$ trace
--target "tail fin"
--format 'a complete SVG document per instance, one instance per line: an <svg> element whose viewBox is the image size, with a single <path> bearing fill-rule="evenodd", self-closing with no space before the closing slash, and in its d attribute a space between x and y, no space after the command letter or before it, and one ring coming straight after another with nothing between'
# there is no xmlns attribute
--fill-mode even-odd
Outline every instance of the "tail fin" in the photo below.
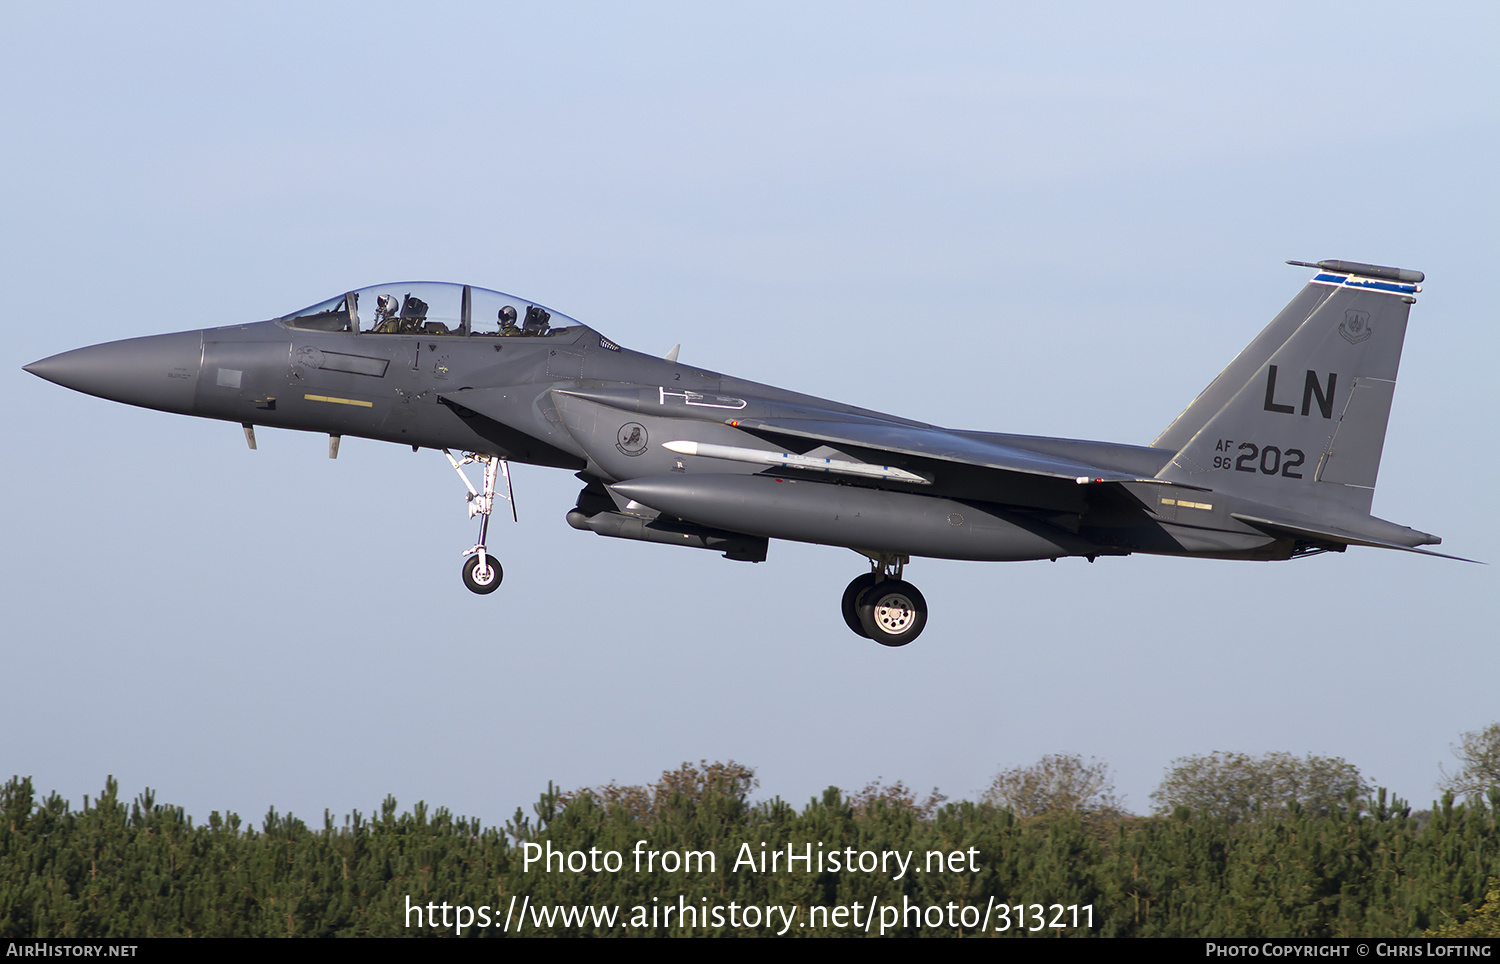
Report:
<svg viewBox="0 0 1500 964"><path fill-rule="evenodd" d="M1424 276L1418 271L1339 261L1288 262L1321 269L1319 273L1152 444L1178 452L1158 476L1164 480L1200 486L1304 513L1323 505L1369 514L1411 304Z"/></svg>

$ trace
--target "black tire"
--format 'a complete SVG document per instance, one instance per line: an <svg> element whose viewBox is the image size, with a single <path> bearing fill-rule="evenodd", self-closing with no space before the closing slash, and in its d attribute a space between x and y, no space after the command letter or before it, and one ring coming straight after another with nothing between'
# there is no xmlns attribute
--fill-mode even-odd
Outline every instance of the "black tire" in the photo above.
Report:
<svg viewBox="0 0 1500 964"><path fill-rule="evenodd" d="M503 579L503 569L495 557L486 555L486 560L488 565L487 578L481 578L476 575L480 562L480 557L476 554L468 559L463 565L463 580L466 587L472 592L478 594L488 594L498 589Z"/></svg>
<svg viewBox="0 0 1500 964"><path fill-rule="evenodd" d="M868 635L862 626L858 612L857 605L860 594L875 584L876 576L875 572L868 572L857 577L851 581L843 594L841 605L843 618L850 629L856 634L867 639Z"/></svg>
<svg viewBox="0 0 1500 964"><path fill-rule="evenodd" d="M914 586L901 580L888 579L871 587L858 596L857 609L864 634L884 646L897 647L909 644L921 634L927 621L927 605L921 593Z"/></svg>

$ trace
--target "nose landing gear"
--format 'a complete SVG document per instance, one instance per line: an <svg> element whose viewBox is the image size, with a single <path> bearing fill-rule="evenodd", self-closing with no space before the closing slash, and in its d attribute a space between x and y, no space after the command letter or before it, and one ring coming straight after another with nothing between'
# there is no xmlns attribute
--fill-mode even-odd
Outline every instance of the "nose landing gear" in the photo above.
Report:
<svg viewBox="0 0 1500 964"><path fill-rule="evenodd" d="M927 619L927 603L918 589L900 578L909 557L883 554L871 555L873 570L856 577L848 586L843 595L841 606L845 622L855 633L890 647L904 646L916 639L924 629Z"/></svg>
<svg viewBox="0 0 1500 964"><path fill-rule="evenodd" d="M507 493L502 496L510 505L514 522L517 518L507 461L496 456L467 453L460 462L445 448L444 453L468 489L468 514L471 519L477 515L481 517L479 537L475 546L462 554L469 559L463 565L462 574L465 587L477 594L488 594L498 589L503 578L503 570L498 561L489 555L486 547L487 529L495 498L498 476L503 474L507 485ZM477 462L484 466L482 491L476 490L463 470L463 466Z"/></svg>

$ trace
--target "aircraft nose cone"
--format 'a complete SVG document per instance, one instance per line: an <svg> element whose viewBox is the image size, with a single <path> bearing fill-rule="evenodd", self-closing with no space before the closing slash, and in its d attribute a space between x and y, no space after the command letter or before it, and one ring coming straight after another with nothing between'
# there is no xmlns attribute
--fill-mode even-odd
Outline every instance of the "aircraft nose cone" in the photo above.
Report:
<svg viewBox="0 0 1500 964"><path fill-rule="evenodd" d="M58 354L24 366L24 370L70 389L124 403L179 413L191 413L203 351L202 331L191 331L129 339L91 346Z"/></svg>

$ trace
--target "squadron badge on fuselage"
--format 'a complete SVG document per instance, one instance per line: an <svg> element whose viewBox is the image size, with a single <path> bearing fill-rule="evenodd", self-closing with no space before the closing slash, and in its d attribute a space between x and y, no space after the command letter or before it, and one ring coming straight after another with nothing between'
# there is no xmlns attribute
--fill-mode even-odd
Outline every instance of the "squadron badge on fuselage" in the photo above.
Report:
<svg viewBox="0 0 1500 964"><path fill-rule="evenodd" d="M648 442L648 434L646 428L639 422L630 422L621 427L617 436L617 448L622 454L633 457L643 454L646 450Z"/></svg>

